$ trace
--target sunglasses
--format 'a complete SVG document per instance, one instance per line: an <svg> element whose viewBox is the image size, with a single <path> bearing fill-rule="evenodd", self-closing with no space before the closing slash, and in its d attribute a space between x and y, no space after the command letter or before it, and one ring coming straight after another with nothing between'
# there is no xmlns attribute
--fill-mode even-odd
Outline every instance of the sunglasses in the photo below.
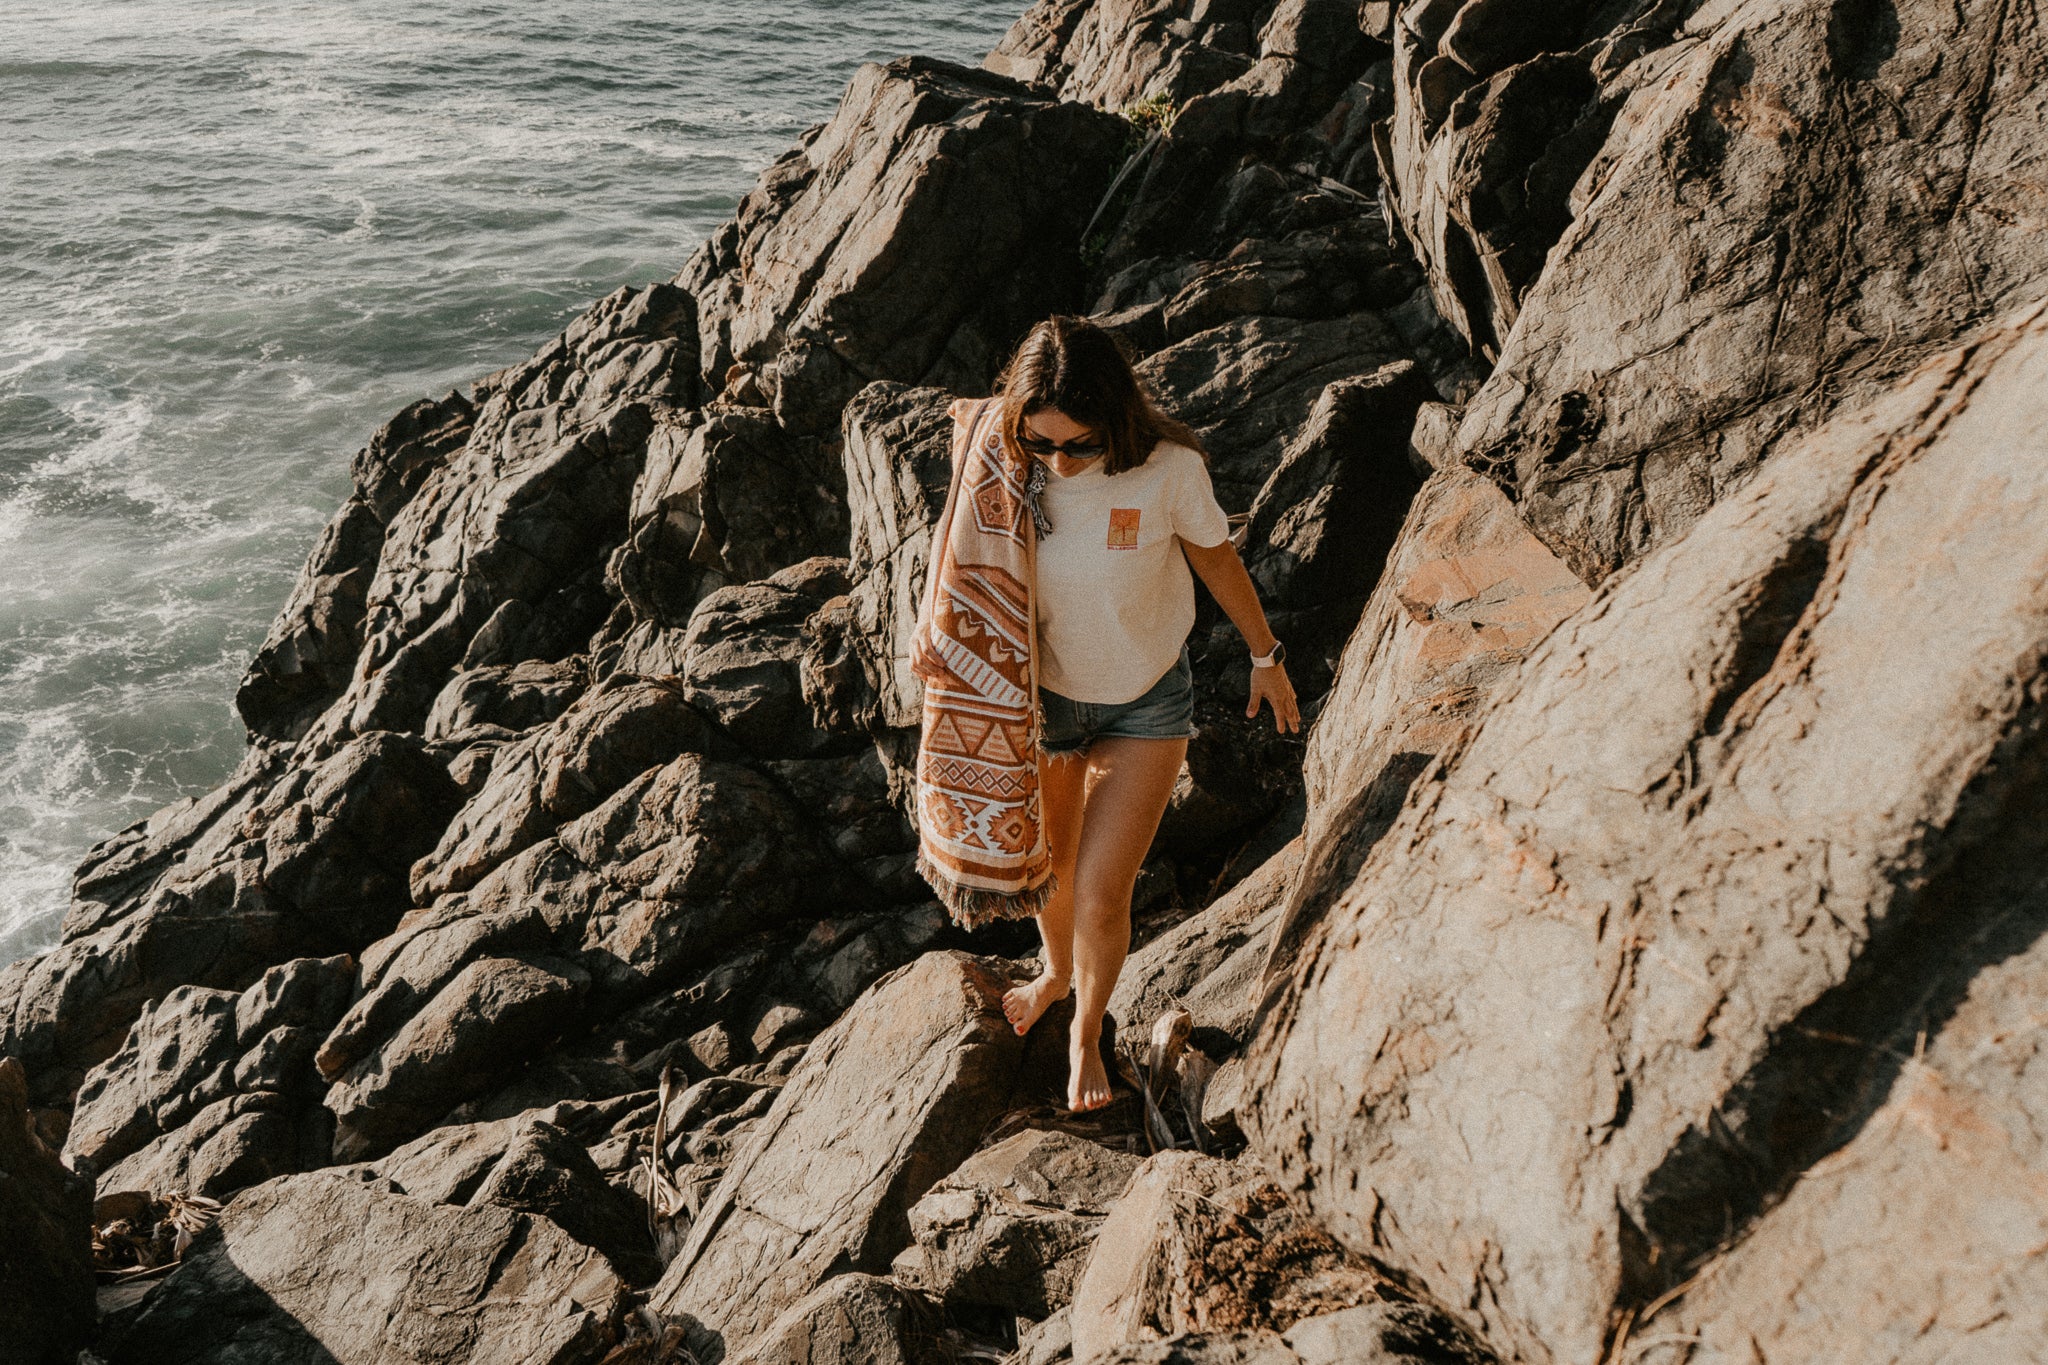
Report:
<svg viewBox="0 0 2048 1365"><path fill-rule="evenodd" d="M1018 437L1018 443L1022 449L1031 454L1042 457L1058 453L1063 454L1069 459L1088 460L1100 457L1106 452L1107 446L1103 444L1063 444L1047 441L1021 432Z"/></svg>

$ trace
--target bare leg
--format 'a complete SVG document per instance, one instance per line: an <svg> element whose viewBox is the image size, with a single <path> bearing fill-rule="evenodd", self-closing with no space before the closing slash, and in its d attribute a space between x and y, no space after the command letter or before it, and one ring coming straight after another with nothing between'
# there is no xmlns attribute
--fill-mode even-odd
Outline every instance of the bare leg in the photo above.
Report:
<svg viewBox="0 0 2048 1365"><path fill-rule="evenodd" d="M1105 1010L1130 944L1130 895L1177 779L1187 747L1186 739L1098 739L1089 752L1093 779L1088 789L1073 877L1073 957L1077 1000L1070 1038L1069 1108L1076 1111L1098 1108L1109 1102L1109 1085L1099 1046Z"/></svg>
<svg viewBox="0 0 2048 1365"><path fill-rule="evenodd" d="M1037 979L1006 993L1001 1004L1017 1034L1027 1033L1047 1007L1068 994L1073 971L1073 876L1084 803L1084 784L1089 766L1082 754L1061 757L1041 756L1039 766L1041 811L1051 852L1056 889L1037 919L1044 947L1044 966Z"/></svg>

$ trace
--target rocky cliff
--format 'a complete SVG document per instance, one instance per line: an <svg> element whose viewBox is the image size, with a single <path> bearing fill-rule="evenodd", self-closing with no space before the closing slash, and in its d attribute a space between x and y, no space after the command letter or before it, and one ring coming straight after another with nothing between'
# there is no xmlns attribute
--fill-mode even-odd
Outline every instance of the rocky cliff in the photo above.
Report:
<svg viewBox="0 0 2048 1365"><path fill-rule="evenodd" d="M2037 1057L2048 1012L2048 236L2048 38L2030 6L1892 1L1038 0L976 70L913 57L867 66L668 282L605 297L530 358L401 412L377 432L235 698L251 742L229 782L112 836L80 866L60 947L0 974L0 1161L10 1259L0 1316L22 1361L634 1361L1675 1362L2028 1358L2048 1336L2048 1112ZM1195 628L1199 735L1137 892L1138 943L1115 999L1119 1100L1100 1115L1063 1113L1061 1010L1019 1040L996 1004L1036 945L1026 925L959 933L915 877L905 789L919 703L906 641L945 480L948 400L979 392L1033 320L1083 311L1124 337L1162 400L1198 429L1314 724L1304 746L1243 719L1244 651L1212 610Z"/></svg>

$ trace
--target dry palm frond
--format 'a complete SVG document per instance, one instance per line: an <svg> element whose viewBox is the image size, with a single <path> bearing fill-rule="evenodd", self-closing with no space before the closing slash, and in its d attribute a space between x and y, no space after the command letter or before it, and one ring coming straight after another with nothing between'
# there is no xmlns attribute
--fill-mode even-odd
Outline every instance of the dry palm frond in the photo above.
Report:
<svg viewBox="0 0 2048 1365"><path fill-rule="evenodd" d="M145 1196L119 1196L101 1203L113 1216L93 1227L94 1268L105 1281L117 1283L163 1272L180 1261L196 1237L220 1215L222 1203L206 1196L173 1193L157 1198Z"/></svg>

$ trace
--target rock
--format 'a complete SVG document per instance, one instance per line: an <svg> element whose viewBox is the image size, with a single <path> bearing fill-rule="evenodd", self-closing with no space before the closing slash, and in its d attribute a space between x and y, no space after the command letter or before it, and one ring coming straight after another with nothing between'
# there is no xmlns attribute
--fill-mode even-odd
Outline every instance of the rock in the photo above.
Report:
<svg viewBox="0 0 2048 1365"><path fill-rule="evenodd" d="M426 741L444 740L485 724L516 732L553 722L587 686L583 670L575 664L532 661L467 668L457 674L437 697L424 725Z"/></svg>
<svg viewBox="0 0 2048 1365"><path fill-rule="evenodd" d="M1098 1234L1071 1306L1074 1360L1087 1362L1125 1342L1189 1332L1284 1332L1300 1321L1396 1293L1369 1264L1344 1252L1324 1232L1291 1210L1278 1187L1252 1169L1189 1152L1169 1150L1148 1158Z"/></svg>
<svg viewBox="0 0 2048 1365"><path fill-rule="evenodd" d="M353 1160L373 1155L423 1131L454 1106L522 1064L538 1044L559 1032L589 986L589 975L571 962L532 954L528 958L484 957L470 961L380 1047L338 1075L323 1101L339 1120L334 1145L336 1159Z"/></svg>
<svg viewBox="0 0 2048 1365"><path fill-rule="evenodd" d="M1300 1358L1278 1333L1261 1330L1241 1332L1189 1333L1154 1342L1128 1343L1085 1358L1092 1365L1300 1365Z"/></svg>
<svg viewBox="0 0 2048 1365"><path fill-rule="evenodd" d="M1673 538L1765 461L1834 414L1869 402L1925 357L2042 293L2048 268L2027 215L1959 205L2016 203L2031 193L2033 152L2048 131L2042 32L2010 30L1998 14L1914 0L1895 6L1845 9L1812 3L1761 3L1681 17L1681 7L1526 9L1500 3L1411 7L1395 28L1395 114L1385 152L1391 204L1429 271L1439 310L1499 359L1458 433L1460 450L1509 489L1528 524L1582 577L1593 582Z"/></svg>
<svg viewBox="0 0 2048 1365"><path fill-rule="evenodd" d="M685 640L684 694L693 706L713 717L751 753L778 758L817 756L862 743L832 735L813 725L799 670L811 642L805 625L828 597L845 593L844 561L812 560L804 564L833 566L824 578L812 577L805 592L787 585L787 575L803 572L802 564L762 582L718 590L704 598L690 622Z"/></svg>
<svg viewBox="0 0 2048 1365"><path fill-rule="evenodd" d="M1254 316L1239 318L1199 332L1148 357L1136 367L1142 379L1177 416L1191 425L1210 450L1210 473L1219 500L1227 512L1249 511L1259 491L1281 463L1287 442L1304 426L1328 384L1374 373L1386 364L1407 358L1399 337L1373 313L1356 313L1334 318L1308 319Z"/></svg>
<svg viewBox="0 0 2048 1365"><path fill-rule="evenodd" d="M922 687L909 666L909 650L923 588L932 532L942 512L950 479L949 449L953 423L946 410L953 397L949 392L881 381L864 387L846 406L843 419L843 458L851 526L851 636L862 655L877 704L875 723L898 731L917 727L921 717Z"/></svg>
<svg viewBox="0 0 2048 1365"><path fill-rule="evenodd" d="M909 1365L920 1358L912 1345L917 1316L910 1297L889 1279L852 1272L836 1276L787 1309L740 1355L726 1357L734 1365Z"/></svg>
<svg viewBox="0 0 2048 1365"><path fill-rule="evenodd" d="M559 825L593 809L627 783L683 753L700 753L714 747L711 728L680 687L665 681L617 674L580 696L555 722L506 748L494 758L489 779L441 834L438 844L411 868L411 894L422 905L445 892L467 890L508 858L553 833Z"/></svg>
<svg viewBox="0 0 2048 1365"><path fill-rule="evenodd" d="M176 1128L199 1109L233 1090L232 1070L236 1059L236 993L181 986L137 1020L121 1052L93 1071L79 1091L64 1154L70 1164L89 1161L103 1167L141 1147L158 1134Z"/></svg>
<svg viewBox="0 0 2048 1365"><path fill-rule="evenodd" d="M433 465L389 520L363 608L362 645L345 688L306 730L300 742L316 755L375 730L418 731L459 662L517 663L527 647L556 658L562 636L587 640L609 605L591 591L606 555L625 533L631 497L659 407L695 398L695 309L689 294L670 283L609 294L530 359L477 382L473 424L461 447ZM524 624L499 615L513 602L524 604ZM488 627L494 635L487 648L476 639Z"/></svg>
<svg viewBox="0 0 2048 1365"><path fill-rule="evenodd" d="M1000 999L1009 979L978 959L954 951L927 954L878 983L812 1044L765 1119L740 1152L649 1301L662 1313L689 1313L723 1340L711 1354L738 1349L831 1275L847 1270L886 1274L891 1258L910 1241L907 1209L969 1153L989 1124L1004 1111L1023 1044L1001 1014Z"/></svg>
<svg viewBox="0 0 2048 1365"><path fill-rule="evenodd" d="M102 1346L110 1365L258 1359L283 1365L325 1365L329 1362L515 1361L565 1365L597 1361L614 1341L626 1289L598 1253L574 1241L547 1219L492 1206L463 1209L417 1200L332 1174L312 1173L266 1182L233 1201L132 1319L125 1334Z"/></svg>
<svg viewBox="0 0 2048 1365"><path fill-rule="evenodd" d="M28 1083L20 1061L0 1056L0 1182L7 1194L0 1202L0 1339L8 1343L9 1358L25 1365L70 1365L93 1332L95 1308L92 1251L92 1183L67 1169L37 1135L31 1121Z"/></svg>
<svg viewBox="0 0 2048 1365"><path fill-rule="evenodd" d="M1252 503L1244 541L1248 566L1276 633L1289 641L1289 662L1298 692L1320 693L1327 689L1327 671L1352 629L1402 529L1404 513L1420 487L1407 458L1408 437L1420 405L1435 398L1435 391L1413 361L1397 361L1371 373L1327 385Z"/></svg>
<svg viewBox="0 0 2048 1365"><path fill-rule="evenodd" d="M909 1211L909 1224L921 1257L920 1281L942 1302L988 1305L1038 1320L1068 1304L1097 1230L1139 1166L1140 1158L1067 1133L1032 1129L1021 1132L976 1153L922 1197Z"/></svg>
<svg viewBox="0 0 2048 1365"><path fill-rule="evenodd" d="M2044 805L2038 695L2048 637L2039 596L2048 490L2021 437L2047 420L2048 316L2036 305L1920 370L1890 396L1790 449L1542 642L1469 739L1419 786L1311 942L1264 1022L1249 1063L1251 1137L1266 1163L1343 1242L1413 1277L1506 1353L1537 1361L1596 1357L1627 1316L1695 1273L1730 1267L1801 1190L1812 1214L1786 1217L1778 1270L1814 1262L1840 1164L1824 1158L1866 1136L1883 1151L1893 1115L1937 1093L1901 1067L1898 1041L1929 1031L2003 952L1992 940L2038 934ZM1943 1208L1942 1225L1918 1224L1912 1270L1829 1272L1829 1338L1863 1359L1885 1357L1878 1323L1934 1321L1949 1291L1930 1269L1996 1262L1995 1183L1905 1155L1877 1159L1886 1208ZM1951 1108L1958 1143L1984 1113L2021 1113L2033 1102L1984 1058L1985 1097ZM1957 1322L2028 1321L2039 1291L2003 1279L1970 1285L1983 1305ZM1804 1292L1756 1306L1758 1340L1779 1340ZM1866 1322L1872 1350L1839 1335Z"/></svg>
<svg viewBox="0 0 2048 1365"><path fill-rule="evenodd" d="M633 1283L648 1283L659 1277L663 1266L655 1254L644 1207L639 1207L606 1182L584 1145L553 1124L532 1118L524 1122L508 1148L466 1203L471 1207L490 1205L545 1216L574 1239L603 1253L622 1277Z"/></svg>
<svg viewBox="0 0 2048 1365"><path fill-rule="evenodd" d="M423 399L402 410L375 433L352 463L354 491L325 529L244 676L235 698L236 708L253 737L294 740L348 683L361 647L367 597L389 523L427 474L466 442L474 422L474 405L457 391L438 399Z"/></svg>
<svg viewBox="0 0 2048 1365"><path fill-rule="evenodd" d="M156 1197L187 1193L222 1200L248 1185L323 1164L333 1125L312 1120L303 1104L271 1091L237 1091L207 1105L184 1122L113 1164L100 1175L97 1186L102 1194L140 1193Z"/></svg>
<svg viewBox="0 0 2048 1365"><path fill-rule="evenodd" d="M647 462L633 490L630 534L607 562L607 583L631 608L635 619L658 627L681 628L708 592L763 578L812 556L845 554L846 522L845 491L836 462L816 436L791 436L765 408L720 406L701 413L665 416L649 440Z"/></svg>
<svg viewBox="0 0 2048 1365"><path fill-rule="evenodd" d="M408 904L407 874L460 805L460 793L444 769L413 736L378 732L349 741L299 782L289 779L268 796L257 817L271 816L263 835L263 886L318 925L328 942L355 951L389 931Z"/></svg>
<svg viewBox="0 0 2048 1365"><path fill-rule="evenodd" d="M1410 507L1402 532L1344 653L1330 694L1310 731L1303 772L1309 802L1302 859L1278 926L1269 932L1268 978L1279 978L1298 955L1315 916L1344 888L1397 813L1410 785L1436 755L1451 749L1531 648L1587 601L1590 593L1517 519L1513 506L1490 483L1467 471L1454 469L1432 475Z"/></svg>
<svg viewBox="0 0 2048 1365"><path fill-rule="evenodd" d="M678 279L698 299L702 371L709 386L751 384L765 397L782 429L803 437L837 431L842 405L874 378L979 392L1030 322L1079 301L1081 282L1075 248L1089 212L1115 169L1126 125L1115 117L1002 77L931 59L908 57L858 68L832 119L767 169L728 222L695 251Z"/></svg>
<svg viewBox="0 0 2048 1365"><path fill-rule="evenodd" d="M1195 1026L1214 1028L1238 1038L1245 1036L1251 1019L1254 987L1268 950L1268 941L1302 858L1299 840L1290 843L1211 905L1128 955L1108 1005L1124 1029L1135 1036L1145 1034L1158 1016L1177 1007L1190 1010Z"/></svg>

